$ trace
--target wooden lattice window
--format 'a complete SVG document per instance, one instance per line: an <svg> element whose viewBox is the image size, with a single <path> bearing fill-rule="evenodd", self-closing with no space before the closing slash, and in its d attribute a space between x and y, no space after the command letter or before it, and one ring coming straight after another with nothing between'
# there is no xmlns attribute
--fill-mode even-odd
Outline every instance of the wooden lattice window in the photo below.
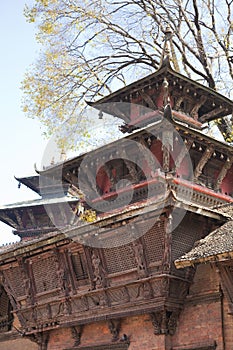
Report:
<svg viewBox="0 0 233 350"><path fill-rule="evenodd" d="M125 246L121 246L112 248L108 248L104 249L104 254L107 266L107 270L109 274L116 273L129 270L136 268L136 263L134 257L132 253L132 250L129 245L123 245Z"/></svg>
<svg viewBox="0 0 233 350"><path fill-rule="evenodd" d="M9 299L3 287L1 285L0 287L0 332L6 332L10 330L12 325L13 319L12 312L11 314L12 308Z"/></svg>
<svg viewBox="0 0 233 350"><path fill-rule="evenodd" d="M84 253L80 252L75 252L71 257L71 259L73 267L77 281L78 280L88 279L88 275L86 263L84 256Z"/></svg>
<svg viewBox="0 0 233 350"><path fill-rule="evenodd" d="M58 286L57 266L56 265L55 258L52 256L44 259L38 260L34 262L33 262L32 266L35 283L37 293L41 293L47 291L53 290L57 288Z"/></svg>
<svg viewBox="0 0 233 350"><path fill-rule="evenodd" d="M24 283L22 283L23 279L23 276L20 267L17 266L4 271L4 273L9 281L11 286L14 291L15 295L18 297L24 296L25 294L25 292Z"/></svg>
<svg viewBox="0 0 233 350"><path fill-rule="evenodd" d="M164 220L159 220L161 221L156 222L152 227L148 226L149 227L143 237L145 244L145 253L149 264L152 263L161 261L163 257L164 233L165 235ZM150 222L148 222L149 226ZM145 230L145 226L143 229Z"/></svg>

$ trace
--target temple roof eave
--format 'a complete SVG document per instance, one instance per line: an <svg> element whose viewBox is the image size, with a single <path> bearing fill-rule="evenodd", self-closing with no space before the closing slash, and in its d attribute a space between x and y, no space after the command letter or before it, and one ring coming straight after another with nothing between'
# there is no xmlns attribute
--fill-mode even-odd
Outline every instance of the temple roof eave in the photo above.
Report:
<svg viewBox="0 0 233 350"><path fill-rule="evenodd" d="M42 170L38 170L38 175L44 175L49 176L50 173L54 175L57 171L60 176L60 171L71 168L74 164L79 165L87 154L91 156L103 150L107 151L111 147L117 146L121 139L118 139L110 143L97 148L89 152L81 154L75 157L48 167ZM232 154L232 146L223 141L214 138L205 134L201 131L191 127L190 125L187 125L183 122L176 120L172 121L174 127L177 131L181 130L188 135L196 137L205 142L209 144L214 144L217 150L224 152L228 154ZM163 119L152 123L147 126L134 131L126 136L122 137L122 139L133 139L146 133L153 132L153 129L163 123Z"/></svg>
<svg viewBox="0 0 233 350"><path fill-rule="evenodd" d="M26 208L37 207L54 204L58 204L68 202L75 202L79 201L79 198L78 197L68 196L58 196L60 197L45 198L41 198L25 201L11 204L0 206L0 213L5 211L8 210L14 210Z"/></svg>
<svg viewBox="0 0 233 350"><path fill-rule="evenodd" d="M103 227L113 222L115 223L130 218L132 219L140 214L143 208L143 214L148 215L151 213L160 215L169 207L174 207L184 209L191 212L208 217L214 220L224 223L227 219L225 215L220 213L216 210L209 208L202 207L199 205L191 205L183 200L176 197L173 191L167 191L166 198L162 197L156 201L152 201L149 203L140 203L127 206L124 210L120 210L97 217L96 221L89 223L84 222L79 226L68 226L53 232L46 233L41 236L34 239L34 238L28 241L22 241L12 245L0 247L0 264L4 264L6 260L13 259L17 256L27 254L36 249L50 245L65 239L71 240L77 236L77 230L80 231L79 235L81 234L85 236L86 233L92 234L92 233L98 223L98 227Z"/></svg>
<svg viewBox="0 0 233 350"><path fill-rule="evenodd" d="M179 258L175 261L175 265L178 269L203 263L220 262L229 260L233 260L233 220L229 220L229 221L213 231L208 235L204 238L197 242L195 246L188 252Z"/></svg>
<svg viewBox="0 0 233 350"><path fill-rule="evenodd" d="M202 95L206 95L214 97L215 101L218 101L229 106L231 109L229 113L223 110L219 115L219 117L227 116L232 113L233 107L233 101L226 97L220 94L216 91L193 80L177 72L170 67L171 66L163 65L157 71L145 77L122 88L116 91L111 94L100 99L96 101L85 101L90 106L96 108L100 110L105 111L103 105L106 104L123 101L125 96L129 96L131 94L147 87L155 83L157 78L161 77L173 77L182 80L184 83L194 87L196 90L200 90ZM206 121L210 121L217 118L215 117L207 117ZM105 112L108 113L108 111Z"/></svg>
<svg viewBox="0 0 233 350"><path fill-rule="evenodd" d="M39 176L37 175L33 175L35 176L21 177L17 177L15 176L16 181L18 181L20 186L22 184L29 188L33 191L40 195L41 194L40 190L39 181Z"/></svg>

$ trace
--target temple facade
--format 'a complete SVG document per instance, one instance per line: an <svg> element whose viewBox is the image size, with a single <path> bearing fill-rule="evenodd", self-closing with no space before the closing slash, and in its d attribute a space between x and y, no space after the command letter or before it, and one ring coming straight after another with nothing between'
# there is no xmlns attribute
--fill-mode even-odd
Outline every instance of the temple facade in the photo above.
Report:
<svg viewBox="0 0 233 350"><path fill-rule="evenodd" d="M0 220L12 227L15 234L21 237L21 242L0 248L0 348L6 350L36 349L45 350L201 350L227 350L233 348L233 247L232 228L233 178L233 154L231 146L205 134L209 122L232 114L233 102L214 91L182 75L173 69L167 52L156 72L96 102L88 103L94 108L98 109L101 119L103 114L109 114L122 119L123 138L64 162L49 166L33 176L16 180L39 195L38 199L0 207Z"/></svg>

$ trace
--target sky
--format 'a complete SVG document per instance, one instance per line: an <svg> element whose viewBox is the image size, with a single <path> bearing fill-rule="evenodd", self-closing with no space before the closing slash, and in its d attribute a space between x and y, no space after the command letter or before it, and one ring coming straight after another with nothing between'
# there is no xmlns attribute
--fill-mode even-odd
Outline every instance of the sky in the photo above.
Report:
<svg viewBox="0 0 233 350"><path fill-rule="evenodd" d="M35 194L24 186L18 189L18 184L14 177L21 177L35 174L34 169L35 162L39 169L44 150L48 141L42 135L42 130L38 121L27 118L21 109L21 105L22 93L20 89L20 85L26 71L39 54L39 45L37 44L34 36L35 32L33 25L26 22L23 14L23 10L26 0L21 0L7 1L1 0L0 5L0 44L1 48L0 65L0 116L1 120L0 135L0 158L1 162L0 183L0 207L5 204L12 203L24 200L35 198ZM16 236L12 234L12 229L4 224L0 224L0 245L9 242L13 242L17 240ZM28 4L33 0L27 0Z"/></svg>

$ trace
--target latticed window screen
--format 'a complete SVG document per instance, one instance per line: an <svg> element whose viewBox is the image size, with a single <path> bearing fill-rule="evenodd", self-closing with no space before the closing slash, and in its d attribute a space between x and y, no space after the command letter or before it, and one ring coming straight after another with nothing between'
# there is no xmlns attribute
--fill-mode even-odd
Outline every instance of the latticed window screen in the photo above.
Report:
<svg viewBox="0 0 233 350"><path fill-rule="evenodd" d="M58 287L58 281L57 270L55 261L54 257L47 257L49 258L42 259L34 262L32 265L33 272L36 288L37 293L40 293L46 291L52 290Z"/></svg>
<svg viewBox="0 0 233 350"><path fill-rule="evenodd" d="M5 271L4 273L6 276L6 277L10 283L10 284L18 298L25 295L25 291L24 287L23 278L20 267L14 267L10 269Z"/></svg>
<svg viewBox="0 0 233 350"><path fill-rule="evenodd" d="M88 278L88 275L86 263L84 257L84 253L78 252L71 256L71 260L72 260L73 267L76 277L77 280L80 280Z"/></svg>
<svg viewBox="0 0 233 350"><path fill-rule="evenodd" d="M147 231L144 226L144 229L145 233L143 237L143 238L145 242L146 251L145 253L149 264L154 262L161 261L163 256L164 235L164 222L163 220L156 222L151 228L149 224L148 226L148 230Z"/></svg>
<svg viewBox="0 0 233 350"><path fill-rule="evenodd" d="M200 238L200 234L202 229L202 225L197 219L196 221L194 216L186 215L185 217L178 227L173 231L172 236L172 259L173 261L178 258L182 255L190 250L193 246L195 242L196 241Z"/></svg>
<svg viewBox="0 0 233 350"><path fill-rule="evenodd" d="M13 321L13 317L11 313L11 305L8 297L5 291L1 285L0 288L0 332L6 332L10 330Z"/></svg>
<svg viewBox="0 0 233 350"><path fill-rule="evenodd" d="M104 249L104 253L107 266L108 274L115 273L136 268L136 263L134 258L133 253L129 245L125 245L123 246L122 246L111 248Z"/></svg>

